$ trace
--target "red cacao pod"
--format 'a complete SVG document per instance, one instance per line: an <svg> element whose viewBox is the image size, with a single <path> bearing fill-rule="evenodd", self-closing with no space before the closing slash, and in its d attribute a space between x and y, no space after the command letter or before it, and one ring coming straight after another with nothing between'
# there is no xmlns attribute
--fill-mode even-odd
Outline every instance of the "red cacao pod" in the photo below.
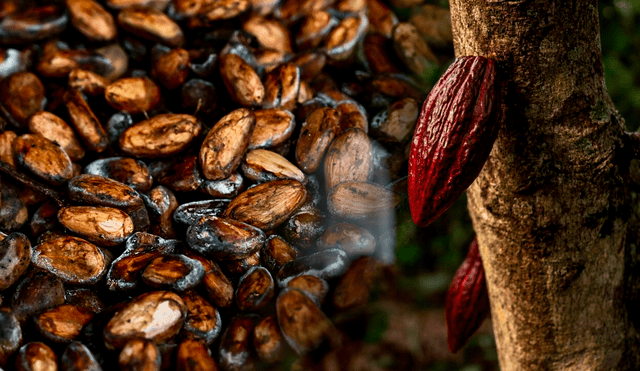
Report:
<svg viewBox="0 0 640 371"><path fill-rule="evenodd" d="M477 240L475 239L471 244L466 258L457 271L447 293L445 305L445 316L447 327L447 340L450 351L454 353L461 349L480 326L490 311L490 306L482 262L479 253Z"/></svg>
<svg viewBox="0 0 640 371"><path fill-rule="evenodd" d="M460 57L450 66L433 88L424 103L414 132L409 161L408 192L412 217L417 226L426 226L446 211L477 177L489 155L498 133L499 121L498 83L496 79L495 61L479 56Z"/></svg>

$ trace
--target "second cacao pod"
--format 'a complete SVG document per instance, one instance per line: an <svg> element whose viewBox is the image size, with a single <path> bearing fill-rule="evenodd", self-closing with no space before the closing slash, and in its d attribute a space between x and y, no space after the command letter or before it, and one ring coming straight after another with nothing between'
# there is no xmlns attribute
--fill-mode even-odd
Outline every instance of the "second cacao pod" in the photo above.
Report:
<svg viewBox="0 0 640 371"><path fill-rule="evenodd" d="M449 208L477 177L488 157L498 134L499 122L499 93L495 61L479 56L466 56L457 59L447 70L433 88L424 103L415 129L409 159L408 193L412 218L418 226L423 227L429 224Z"/></svg>
<svg viewBox="0 0 640 371"><path fill-rule="evenodd" d="M447 329L447 339L449 350L455 353L464 346L467 341L476 331L490 312L490 305L483 267L479 252L477 238L470 245L468 255L457 271L446 295L445 308L445 313Z"/></svg>

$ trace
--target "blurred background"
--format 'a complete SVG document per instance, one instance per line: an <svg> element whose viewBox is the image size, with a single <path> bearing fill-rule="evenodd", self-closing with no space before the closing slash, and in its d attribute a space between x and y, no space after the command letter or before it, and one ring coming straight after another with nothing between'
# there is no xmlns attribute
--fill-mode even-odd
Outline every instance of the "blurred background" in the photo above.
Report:
<svg viewBox="0 0 640 371"><path fill-rule="evenodd" d="M444 299L450 282L466 254L469 244L473 238L473 232L466 206L466 198L464 194L443 216L427 227L420 229L413 224L406 203L399 211L397 217L397 248L396 252L397 268L393 295L402 301L402 308L396 308L398 301L386 302L390 296L385 295L377 305L383 307L371 316L368 341L386 344L394 351L382 351L379 360L380 369L411 369L441 371L447 370L476 371L499 370L490 320L486 320L480 329L470 340L464 348L454 355L449 352L446 345L446 328L444 320ZM601 39L607 89L617 108L626 121L627 130L632 131L639 129L640 105L640 28L635 26L640 20L640 0L603 0L599 2ZM396 14L401 17L410 15L410 11L396 7ZM429 1L433 4L448 8L448 1Z"/></svg>

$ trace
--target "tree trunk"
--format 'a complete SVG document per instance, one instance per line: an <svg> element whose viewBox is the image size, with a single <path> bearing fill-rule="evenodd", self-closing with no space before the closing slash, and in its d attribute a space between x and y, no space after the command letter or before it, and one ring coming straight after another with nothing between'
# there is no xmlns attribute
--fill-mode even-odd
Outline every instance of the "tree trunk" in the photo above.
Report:
<svg viewBox="0 0 640 371"><path fill-rule="evenodd" d="M490 157L476 181L468 190L468 202L485 269L501 370L640 370L638 336L625 300L629 297L629 263L632 245L630 227L637 228L637 206L631 202L631 194L625 181L628 163L622 155L624 125L607 95L604 83L596 0L450 0L456 56L483 55L497 60L502 72L503 125Z"/></svg>

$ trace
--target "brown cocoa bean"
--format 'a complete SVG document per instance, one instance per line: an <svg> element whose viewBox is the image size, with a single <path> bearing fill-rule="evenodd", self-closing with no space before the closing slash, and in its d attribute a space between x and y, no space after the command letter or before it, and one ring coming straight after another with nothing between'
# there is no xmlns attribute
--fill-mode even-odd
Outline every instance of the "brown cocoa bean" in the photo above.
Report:
<svg viewBox="0 0 640 371"><path fill-rule="evenodd" d="M278 323L282 332L283 336L294 351L300 355L305 354L319 347L326 342L337 342L339 337L338 332L330 320L312 300L300 291L290 288L281 291L278 297L276 304Z"/></svg>
<svg viewBox="0 0 640 371"><path fill-rule="evenodd" d="M255 182L260 183L280 179L293 179L302 183L306 183L306 177L304 173L284 157L275 152L263 149L255 149L248 152L242 164L242 169L245 177Z"/></svg>
<svg viewBox="0 0 640 371"><path fill-rule="evenodd" d="M295 260L298 254L297 250L289 245L282 237L275 235L270 236L262 249L261 253L262 259L266 267L272 272L277 272L281 266L291 261Z"/></svg>
<svg viewBox="0 0 640 371"><path fill-rule="evenodd" d="M287 283L294 277L302 275L313 275L327 280L341 276L345 272L348 267L349 261L345 252L339 249L328 249L313 254L297 258L297 259L283 265L277 273L276 279L280 288L286 287Z"/></svg>
<svg viewBox="0 0 640 371"><path fill-rule="evenodd" d="M0 43L5 44L15 44L35 42L50 38L62 32L67 26L69 19L64 8L54 5L42 5L40 6L30 6L23 10L10 13L0 21Z"/></svg>
<svg viewBox="0 0 640 371"><path fill-rule="evenodd" d="M327 107L315 110L302 125L295 152L296 160L301 169L307 173L311 173L317 170L323 159L326 151L333 140L339 128L339 112L332 108Z"/></svg>
<svg viewBox="0 0 640 371"><path fill-rule="evenodd" d="M178 206L178 202L173 192L169 189L161 185L153 188L145 195L143 193L142 197L149 212L149 214L152 224L150 228L150 232L164 238L174 238L176 234L173 224L172 214Z"/></svg>
<svg viewBox="0 0 640 371"><path fill-rule="evenodd" d="M308 296L320 307L329 291L329 285L327 281L316 276L310 275L300 275L293 278L287 282L286 287L294 288L304 293Z"/></svg>
<svg viewBox="0 0 640 371"><path fill-rule="evenodd" d="M201 340L207 345L211 345L218 336L222 327L221 317L217 309L196 292L192 290L186 292L183 296L187 309L187 317L182 329L182 336L190 339Z"/></svg>
<svg viewBox="0 0 640 371"><path fill-rule="evenodd" d="M71 160L64 150L49 140L38 134L23 134L15 139L13 143L13 151L18 164L39 178L52 185L56 186L64 184L73 177L73 170Z"/></svg>
<svg viewBox="0 0 640 371"><path fill-rule="evenodd" d="M245 274L248 270L261 264L260 250L258 250L248 257L236 260L224 260L219 262L223 268L230 276L235 277Z"/></svg>
<svg viewBox="0 0 640 371"><path fill-rule="evenodd" d="M224 83L232 99L239 104L246 107L255 107L261 104L265 95L265 88L257 73L253 69L243 58L235 54L230 53L221 56L219 61L220 73Z"/></svg>
<svg viewBox="0 0 640 371"><path fill-rule="evenodd" d="M129 77L119 79L105 87L104 95L107 103L117 110L127 111L132 114L136 114L149 111L155 107L159 103L161 96L159 88L154 81L146 77ZM164 119L157 123L154 119L153 124L147 122L141 127L145 128L149 125L148 131L157 126L163 127ZM187 120L181 115L174 115L182 120ZM124 147L123 151L128 151Z"/></svg>
<svg viewBox="0 0 640 371"><path fill-rule="evenodd" d="M285 223L283 229L284 237L292 244L302 249L306 249L312 247L317 239L325 231L325 216L316 208L308 208L310 209L303 210L290 217Z"/></svg>
<svg viewBox="0 0 640 371"><path fill-rule="evenodd" d="M78 338L82 329L93 317L95 313L88 309L76 305L65 304L43 311L34 317L35 328L47 339L55 343L66 343Z"/></svg>
<svg viewBox="0 0 640 371"><path fill-rule="evenodd" d="M176 364L177 362L176 371L217 371L218 369L216 363L210 353L208 346L202 341L190 339L184 339L178 348Z"/></svg>
<svg viewBox="0 0 640 371"><path fill-rule="evenodd" d="M10 308L2 307L4 308L0 308L0 327L3 331L0 331L0 367L5 367L9 359L19 348L23 338L21 326L13 312Z"/></svg>
<svg viewBox="0 0 640 371"><path fill-rule="evenodd" d="M218 352L220 368L224 371L248 371L255 368L255 361L252 356L250 347L251 341L251 333L253 332L255 315L239 315L233 318L222 335Z"/></svg>
<svg viewBox="0 0 640 371"><path fill-rule="evenodd" d="M31 316L43 310L63 304L65 299L65 295L63 283L61 279L54 275L45 271L33 271L23 276L18 283L12 296L10 305L17 319L22 322Z"/></svg>
<svg viewBox="0 0 640 371"><path fill-rule="evenodd" d="M14 232L5 237L0 243L0 292L13 285L22 275L28 267L31 260L31 244L28 238L23 233Z"/></svg>
<svg viewBox="0 0 640 371"><path fill-rule="evenodd" d="M338 248L346 252L350 259L354 259L363 255L371 255L375 252L376 246L376 239L368 230L358 225L347 223L335 223L327 227L322 235L318 238L317 243L318 248L323 249Z"/></svg>
<svg viewBox="0 0 640 371"><path fill-rule="evenodd" d="M415 8L408 21L415 26L422 37L431 45L437 48L445 48L451 46L453 42L451 19L451 15L449 10L433 4L424 4Z"/></svg>
<svg viewBox="0 0 640 371"><path fill-rule="evenodd" d="M244 222L264 230L270 230L278 226L293 214L302 204L305 200L307 192L303 184L298 181L290 179L283 179L263 183L247 190L239 195L231 201L224 214L225 215L236 220Z"/></svg>
<svg viewBox="0 0 640 371"><path fill-rule="evenodd" d="M79 31L86 37L92 41L96 41L100 42L109 41L115 38L117 34L117 29L112 15L107 11L97 2L93 0L65 0L70 17L71 25Z"/></svg>
<svg viewBox="0 0 640 371"><path fill-rule="evenodd" d="M209 216L220 216L230 201L226 199L215 199L211 200L196 201L182 204L174 211L173 216L174 221L188 225L197 224L202 217Z"/></svg>
<svg viewBox="0 0 640 371"><path fill-rule="evenodd" d="M80 342L74 341L66 347L61 357L60 363L63 370L74 371L102 371L102 368L95 356L88 347Z"/></svg>
<svg viewBox="0 0 640 371"><path fill-rule="evenodd" d="M80 238L69 236L63 236L40 243L34 247L31 261L36 266L52 273L67 283L79 285L83 285L96 283L106 272L109 262L101 249L87 241Z"/></svg>
<svg viewBox="0 0 640 371"><path fill-rule="evenodd" d="M65 291L65 304L69 304L74 305L85 308L97 314L103 312L105 308L105 305L99 297L99 293L97 291L87 288L72 288Z"/></svg>
<svg viewBox="0 0 640 371"><path fill-rule="evenodd" d="M18 72L3 80L0 86L0 108L9 122L17 127L26 127L31 116L44 108L46 101L45 89L39 78L34 74L30 72ZM2 22L0 22L0 39L2 38L1 34Z"/></svg>
<svg viewBox="0 0 640 371"><path fill-rule="evenodd" d="M15 365L17 371L58 371L58 360L54 351L47 345L41 342L29 342L20 348L16 356Z"/></svg>
<svg viewBox="0 0 640 371"><path fill-rule="evenodd" d="M277 147L290 138L295 126L295 116L289 111L278 109L265 109L263 110L254 110L256 120L255 125L250 138L248 149L265 148Z"/></svg>
<svg viewBox="0 0 640 371"><path fill-rule="evenodd" d="M291 39L289 29L283 24L277 20L273 19L265 18L259 15L254 15L242 23L243 29L256 37L260 45L264 48L278 50L287 53L292 53Z"/></svg>
<svg viewBox="0 0 640 371"><path fill-rule="evenodd" d="M221 118L211 129L205 138L199 153L199 159L203 174L208 180L220 180L228 177L237 169L248 146L255 123L256 119L252 111L248 109L242 108L233 111Z"/></svg>
<svg viewBox="0 0 640 371"><path fill-rule="evenodd" d="M383 138L399 143L404 143L409 140L411 134L412 134L417 121L420 109L416 100L412 98L405 98L394 103L386 110L377 115L372 119L371 124L372 131Z"/></svg>
<svg viewBox="0 0 640 371"><path fill-rule="evenodd" d="M87 174L96 175L113 179L126 185L134 189L139 192L146 192L151 188L153 181L149 173L149 169L144 162L130 158L124 157L111 157L109 158L99 159L94 161L85 167L84 172Z"/></svg>
<svg viewBox="0 0 640 371"><path fill-rule="evenodd" d="M106 132L80 92L75 90L71 90L65 94L64 98L67 110L71 119L71 123L82 140L86 149L97 152L101 152L106 149L108 142Z"/></svg>
<svg viewBox="0 0 640 371"><path fill-rule="evenodd" d="M153 291L138 296L129 302L113 316L104 328L103 337L105 344L109 349L120 349L130 340L139 337L159 343L167 340L175 336L181 328L187 313L186 306L182 298L177 294L166 291Z"/></svg>
<svg viewBox="0 0 640 371"><path fill-rule="evenodd" d="M261 105L265 108L279 108L287 110L292 110L296 107L300 84L300 69L292 63L284 63L266 75L264 83L265 95Z"/></svg>
<svg viewBox="0 0 640 371"><path fill-rule="evenodd" d="M72 206L61 208L58 214L58 221L66 228L72 232L94 243L105 246L114 246L121 243L134 232L134 225L132 220L125 212L111 207L93 206Z"/></svg>
<svg viewBox="0 0 640 371"><path fill-rule="evenodd" d="M400 22L395 27L392 35L394 44L394 48L397 54L403 62L406 67L415 75L423 78L431 76L438 68L438 59L429 47L424 39L419 33L417 29L413 24L406 22Z"/></svg>
<svg viewBox="0 0 640 371"><path fill-rule="evenodd" d="M122 371L161 371L161 353L157 346L154 342L147 340L138 338L134 338L126 343L119 354L118 361L118 365Z"/></svg>
<svg viewBox="0 0 640 371"><path fill-rule="evenodd" d="M335 308L342 311L351 309L364 307L368 302L370 293L377 278L380 273L381 267L380 263L371 257L363 257L352 262L351 264L336 286L333 295L333 303Z"/></svg>
<svg viewBox="0 0 640 371"><path fill-rule="evenodd" d="M339 184L331 190L327 197L327 203L330 214L342 218L354 221L375 221L376 219L393 212L397 200L395 195L390 191L383 187L373 183L353 181L348 181Z"/></svg>
<svg viewBox="0 0 640 371"><path fill-rule="evenodd" d="M265 306L274 296L274 282L268 270L262 267L252 267L240 278L236 292L236 300L238 307L241 311L256 310Z"/></svg>
<svg viewBox="0 0 640 371"><path fill-rule="evenodd" d="M188 67L190 58L188 50L179 48L178 49L174 49L160 55L154 59L151 71L151 76L167 89L174 89L183 84L188 76L189 71Z"/></svg>
<svg viewBox="0 0 640 371"><path fill-rule="evenodd" d="M151 8L143 8L131 7L121 10L117 17L118 25L124 30L142 38L157 42L173 47L180 47L185 42L185 38L180 26L165 14L159 10Z"/></svg>
<svg viewBox="0 0 640 371"><path fill-rule="evenodd" d="M190 155L178 160L177 162L171 161L165 169L158 175L156 177L158 183L178 192L189 192L198 189L202 184L204 180L199 169L198 162L198 156L194 155Z"/></svg>
<svg viewBox="0 0 640 371"><path fill-rule="evenodd" d="M192 249L206 256L221 260L235 260L245 258L259 250L263 245L266 239L263 231L251 225L229 218L214 216L204 216L198 220L196 224L192 224L187 231L187 242Z"/></svg>
<svg viewBox="0 0 640 371"><path fill-rule="evenodd" d="M68 76L68 85L71 89L80 91L91 96L100 95L104 93L104 90L109 83L107 79L100 75L91 71L77 68L71 71Z"/></svg>
<svg viewBox="0 0 640 371"><path fill-rule="evenodd" d="M368 25L368 20L365 14L360 14L355 16L347 17L341 20L337 26L332 29L325 39L325 46L327 50L327 55L330 60L335 61L342 61L349 58L353 55L357 42L363 38Z"/></svg>
<svg viewBox="0 0 640 371"><path fill-rule="evenodd" d="M264 318L254 327L253 338L253 344L257 354L262 361L268 363L274 363L283 359L285 350L284 340L278 326L276 316L272 315Z"/></svg>
<svg viewBox="0 0 640 371"><path fill-rule="evenodd" d="M106 206L117 208L127 212L131 212L144 207L143 201L139 194L132 188L122 183L112 179L98 175L82 174L70 180L67 186L70 199L75 202L91 205Z"/></svg>
<svg viewBox="0 0 640 371"><path fill-rule="evenodd" d="M33 215L30 224L30 229L32 236L39 236L46 231L52 230L56 227L57 223L57 213L61 207L58 204L51 200L43 202Z"/></svg>
<svg viewBox="0 0 640 371"><path fill-rule="evenodd" d="M40 111L30 117L28 125L30 133L37 134L59 145L67 154L72 161L76 161L80 160L84 157L85 151L73 130L64 120L52 113L44 111Z"/></svg>
<svg viewBox="0 0 640 371"><path fill-rule="evenodd" d="M141 274L142 280L149 286L158 289L165 289L179 292L183 292L193 288L202 281L205 272L202 264L198 261L187 257L181 254L165 254L152 259Z"/></svg>
<svg viewBox="0 0 640 371"><path fill-rule="evenodd" d="M298 32L296 35L295 40L296 44L300 50L304 50L318 47L322 41L338 23L338 20L330 13L326 11L318 11L312 13L305 17L301 24Z"/></svg>
<svg viewBox="0 0 640 371"><path fill-rule="evenodd" d="M370 27L385 37L390 39L393 31L393 27L398 23L398 19L394 12L385 3L380 0L367 0L368 10L368 16Z"/></svg>
<svg viewBox="0 0 640 371"><path fill-rule="evenodd" d="M372 175L372 148L370 140L366 133L359 129L348 129L338 135L328 149L325 157L324 164L325 190L329 191L335 186L340 183L348 181L355 181L366 182L370 180Z"/></svg>
<svg viewBox="0 0 640 371"><path fill-rule="evenodd" d="M0 133L0 161L1 161L15 168L15 162L13 148L13 143L17 137L17 134L12 131L8 130Z"/></svg>

